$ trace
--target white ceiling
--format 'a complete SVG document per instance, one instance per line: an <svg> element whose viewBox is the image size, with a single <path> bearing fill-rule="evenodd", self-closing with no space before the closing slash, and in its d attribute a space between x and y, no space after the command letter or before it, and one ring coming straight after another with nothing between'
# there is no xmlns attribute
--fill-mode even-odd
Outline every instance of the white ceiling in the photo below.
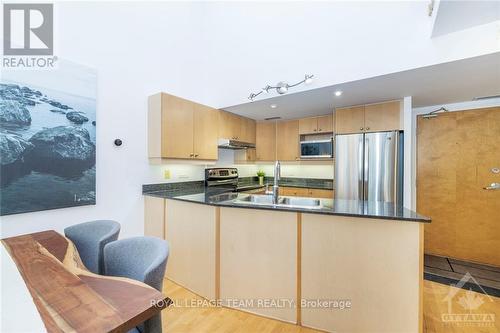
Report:
<svg viewBox="0 0 500 333"><path fill-rule="evenodd" d="M432 32L432 37L436 37L442 35L473 27L479 25L486 24L500 19L500 1L494 0L456 1L446 0L442 0L438 2L437 1L434 9L436 12Z"/></svg>
<svg viewBox="0 0 500 333"><path fill-rule="evenodd" d="M231 112L258 120L276 116L286 119L290 119L329 113L335 107L348 106L402 98L406 96L412 96L413 106L418 107L466 101L470 101L475 97L500 95L500 52L487 55L431 66L379 76L296 93L288 94L229 107L221 108ZM335 90L340 90L344 93L339 97L334 96ZM271 103L278 106L274 109L270 108ZM318 75L322 73L313 73Z"/></svg>

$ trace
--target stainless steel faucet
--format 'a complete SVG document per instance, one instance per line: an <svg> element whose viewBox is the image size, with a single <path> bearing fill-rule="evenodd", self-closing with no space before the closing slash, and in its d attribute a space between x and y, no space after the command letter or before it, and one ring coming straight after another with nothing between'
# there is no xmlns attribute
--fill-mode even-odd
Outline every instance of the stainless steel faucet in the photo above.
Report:
<svg viewBox="0 0 500 333"><path fill-rule="evenodd" d="M272 192L273 200L273 204L278 204L279 196L279 190L280 170L280 162L278 161L276 161L274 171L274 183Z"/></svg>

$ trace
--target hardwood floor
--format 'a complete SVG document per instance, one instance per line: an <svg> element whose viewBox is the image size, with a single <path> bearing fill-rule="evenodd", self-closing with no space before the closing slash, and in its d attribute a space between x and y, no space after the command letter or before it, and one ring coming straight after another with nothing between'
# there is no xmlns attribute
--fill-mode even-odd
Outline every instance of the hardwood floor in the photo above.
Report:
<svg viewBox="0 0 500 333"><path fill-rule="evenodd" d="M204 299L168 280L164 280L164 293L172 299L175 303L162 312L164 333L213 332L270 332L274 333L281 332L322 332L310 329L279 321L265 318L239 311L220 307L210 307L196 306L197 301L202 302ZM424 281L424 333L487 333L500 332L500 298L494 297L490 298L486 295L468 291L429 281ZM448 304L443 300L451 290L455 293L451 303L453 314L468 314L461 305L468 301L472 306L480 303L479 299L483 302L476 310L472 310L472 314L492 314L494 322L472 323L456 322L452 324L443 322L442 315L448 313Z"/></svg>

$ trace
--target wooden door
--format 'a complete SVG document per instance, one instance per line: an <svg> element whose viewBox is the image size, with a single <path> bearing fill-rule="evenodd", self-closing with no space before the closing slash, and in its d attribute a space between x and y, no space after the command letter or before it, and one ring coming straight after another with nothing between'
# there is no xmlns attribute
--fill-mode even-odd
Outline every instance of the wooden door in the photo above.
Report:
<svg viewBox="0 0 500 333"><path fill-rule="evenodd" d="M283 121L277 123L277 142L276 146L277 152L277 159L283 161L294 161L299 160L300 155L299 152L299 120L291 120L289 121Z"/></svg>
<svg viewBox="0 0 500 333"><path fill-rule="evenodd" d="M313 134L317 133L318 125L318 118L316 117L311 117L309 118L305 118L299 119L299 133L300 135L309 134Z"/></svg>
<svg viewBox="0 0 500 333"><path fill-rule="evenodd" d="M191 158L193 153L193 123L194 103L190 101L174 96L166 94L161 94L161 101L162 114L161 121L161 154L163 158L183 158L181 159Z"/></svg>
<svg viewBox="0 0 500 333"><path fill-rule="evenodd" d="M217 140L218 136L218 110L199 104L195 104L194 111L194 140L193 147L194 158L198 159L213 160L218 160L218 154Z"/></svg>
<svg viewBox="0 0 500 333"><path fill-rule="evenodd" d="M239 140L246 142L253 143L255 144L256 136L256 121L252 119L243 117L241 117L240 120L240 135Z"/></svg>
<svg viewBox="0 0 500 333"><path fill-rule="evenodd" d="M425 119L419 116L417 120L417 212L432 218L432 222L425 226L425 249L426 253L500 266L500 256L498 255L500 247L500 190L485 190L484 187L495 182L500 182L500 174L493 168L500 168L500 107L439 114L436 118Z"/></svg>
<svg viewBox="0 0 500 333"><path fill-rule="evenodd" d="M264 122L257 122L256 127L256 161L276 161L276 122L262 121Z"/></svg>
<svg viewBox="0 0 500 333"><path fill-rule="evenodd" d="M364 131L364 124L365 106L355 106L357 107L342 108L336 109L335 114L336 112L335 126L336 124L336 134L360 133Z"/></svg>
<svg viewBox="0 0 500 333"><path fill-rule="evenodd" d="M330 114L330 115L318 117L317 120L318 132L323 133L333 132L334 127L333 126L333 114Z"/></svg>
<svg viewBox="0 0 500 333"><path fill-rule="evenodd" d="M400 101L393 101L389 102L367 105L365 105L365 132L374 132L383 131L398 130L402 129L400 123L401 104Z"/></svg>
<svg viewBox="0 0 500 333"><path fill-rule="evenodd" d="M219 111L219 138L237 140L240 135L241 125L241 119L239 116L229 112L223 111Z"/></svg>

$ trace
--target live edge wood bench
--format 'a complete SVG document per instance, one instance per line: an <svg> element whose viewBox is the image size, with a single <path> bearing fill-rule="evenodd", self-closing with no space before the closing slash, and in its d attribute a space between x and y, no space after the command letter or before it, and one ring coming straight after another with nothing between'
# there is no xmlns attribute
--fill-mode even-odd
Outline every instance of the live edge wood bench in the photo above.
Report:
<svg viewBox="0 0 500 333"><path fill-rule="evenodd" d="M153 316L169 305L170 299L158 291L143 283L131 279L97 275L92 273L85 268L73 243L55 231L51 230L2 239L2 299L3 306L1 330L28 328L33 331L64 332L125 332ZM32 297L31 301L26 291L26 287ZM5 304L13 305L5 308ZM14 298L10 302L9 297Z"/></svg>

